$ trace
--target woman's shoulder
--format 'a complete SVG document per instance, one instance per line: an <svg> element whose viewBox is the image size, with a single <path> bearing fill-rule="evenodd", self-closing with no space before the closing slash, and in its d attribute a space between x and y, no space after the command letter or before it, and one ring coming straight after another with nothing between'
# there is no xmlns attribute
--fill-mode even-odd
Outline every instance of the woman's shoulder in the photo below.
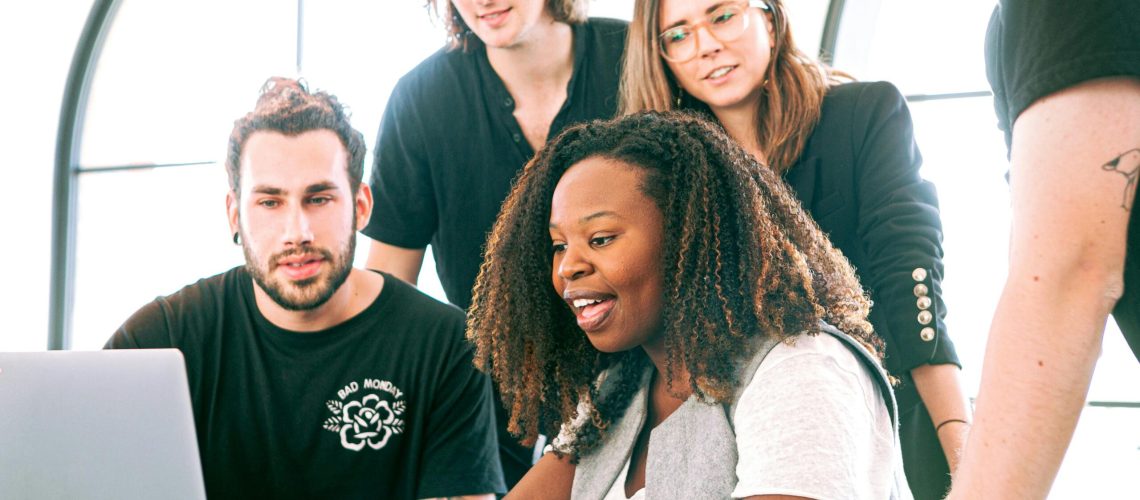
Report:
<svg viewBox="0 0 1140 500"><path fill-rule="evenodd" d="M869 114L878 114L884 112L889 112L906 106L906 99L898 88L889 81L857 81L839 84L830 87L825 95L821 111L821 121L841 119L843 120L864 121Z"/></svg>
<svg viewBox="0 0 1140 500"><path fill-rule="evenodd" d="M905 100L900 90L892 83L888 81L852 81L831 86L825 95L825 103L829 101L860 101L868 98L898 100Z"/></svg>
<svg viewBox="0 0 1140 500"><path fill-rule="evenodd" d="M856 347L840 340L832 334L820 332L799 334L776 344L760 363L749 385L754 384L759 380L775 376L787 380L817 378L821 373L831 372L832 382L842 378L849 384L857 384L871 390L875 385L872 373L860 354L855 351Z"/></svg>
<svg viewBox="0 0 1140 500"><path fill-rule="evenodd" d="M856 410L878 423L882 430L892 428L887 396L882 390L891 390L877 380L879 376L852 344L841 340L832 334L821 332L797 335L775 345L759 365L753 377L742 386L738 407L754 407L772 404L786 406L782 411L833 411L848 412Z"/></svg>
<svg viewBox="0 0 1140 500"><path fill-rule="evenodd" d="M888 81L845 82L830 87L825 95L821 109L820 122L816 130L828 135L852 129L864 131L874 123L888 119L907 109L906 98L895 85Z"/></svg>
<svg viewBox="0 0 1140 500"><path fill-rule="evenodd" d="M812 498L887 498L882 492L890 490L890 475L883 472L895 468L894 427L883 396L851 346L831 334L801 334L775 346L762 363L759 370L743 392L732 415L737 438L739 481L733 497L744 497L793 490ZM789 449L797 450L797 461L781 460Z"/></svg>
<svg viewBox="0 0 1140 500"><path fill-rule="evenodd" d="M742 361L737 373L737 398L750 387L768 384L774 379L799 384L826 372L831 372L831 377L846 379L846 383L873 387L874 383L871 373L854 346L840 340L836 336L821 330L814 332L798 334L781 340L770 338L755 338L747 350L750 354Z"/></svg>
<svg viewBox="0 0 1140 500"><path fill-rule="evenodd" d="M780 342L774 346L769 354L761 364L761 370L789 359L804 356L811 356L834 360L843 364L854 363L858 360L848 346L832 335L820 332L822 333L806 333L797 335Z"/></svg>

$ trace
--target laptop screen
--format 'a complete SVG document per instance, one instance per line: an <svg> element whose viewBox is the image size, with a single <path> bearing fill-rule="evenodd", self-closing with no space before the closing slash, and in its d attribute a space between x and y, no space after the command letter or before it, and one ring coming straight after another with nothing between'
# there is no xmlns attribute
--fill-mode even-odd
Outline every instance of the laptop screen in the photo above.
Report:
<svg viewBox="0 0 1140 500"><path fill-rule="evenodd" d="M0 490L5 498L88 498L127 499L140 498L203 499L205 495L184 360L177 349L156 349L152 350L70 351L0 353Z"/></svg>

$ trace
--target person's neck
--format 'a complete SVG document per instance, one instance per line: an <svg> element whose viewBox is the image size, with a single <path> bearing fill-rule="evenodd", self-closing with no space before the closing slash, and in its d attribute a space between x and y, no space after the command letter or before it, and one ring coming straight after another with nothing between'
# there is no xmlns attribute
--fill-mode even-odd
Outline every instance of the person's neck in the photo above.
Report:
<svg viewBox="0 0 1140 500"><path fill-rule="evenodd" d="M262 315L275 326L286 330L305 333L323 331L345 322L359 314L375 300L384 284L384 278L380 274L360 270L353 268L345 281L324 304L309 310L297 311L286 309L272 299L256 282L253 284L256 304Z"/></svg>
<svg viewBox="0 0 1140 500"><path fill-rule="evenodd" d="M665 349L664 336L663 334L641 346L654 365L657 372L657 380L663 385L667 379L668 369L668 357ZM671 396L675 398L674 392L678 393L681 401L686 400L691 392L690 385L690 376L686 366L682 363L674 368L672 383L663 389Z"/></svg>
<svg viewBox="0 0 1140 500"><path fill-rule="evenodd" d="M761 150L758 135L759 118L756 104L746 104L727 108L721 108L713 110L714 114L725 130L742 148L760 162L767 164L766 154Z"/></svg>
<svg viewBox="0 0 1140 500"><path fill-rule="evenodd" d="M572 75L574 62L573 45L573 28L565 23L551 20L531 30L526 40L514 46L503 48L487 47L487 57L492 67L513 95L518 89L531 88L535 89L564 88Z"/></svg>

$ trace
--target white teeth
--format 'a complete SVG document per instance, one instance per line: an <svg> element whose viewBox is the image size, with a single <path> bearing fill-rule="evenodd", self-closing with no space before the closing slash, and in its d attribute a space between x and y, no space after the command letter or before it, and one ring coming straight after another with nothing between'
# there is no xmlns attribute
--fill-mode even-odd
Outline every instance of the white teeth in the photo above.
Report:
<svg viewBox="0 0 1140 500"><path fill-rule="evenodd" d="M723 76L735 68L731 66L727 66L718 69L710 74L708 78L714 79Z"/></svg>
<svg viewBox="0 0 1140 500"><path fill-rule="evenodd" d="M601 300L589 299L575 299L573 302L574 307L578 308L582 308L593 304L601 302Z"/></svg>

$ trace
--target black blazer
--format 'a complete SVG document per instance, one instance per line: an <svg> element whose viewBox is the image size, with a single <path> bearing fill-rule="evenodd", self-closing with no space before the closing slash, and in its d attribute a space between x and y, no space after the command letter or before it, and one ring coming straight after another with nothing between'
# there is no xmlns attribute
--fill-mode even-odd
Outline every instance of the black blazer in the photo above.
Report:
<svg viewBox="0 0 1140 500"><path fill-rule="evenodd" d="M823 101L821 116L799 160L784 176L806 208L838 249L851 261L873 302L870 321L886 344L886 367L897 375L923 364L960 364L952 342L945 332L944 318L946 310L941 296L942 262L942 230L935 187L920 176L921 157L913 136L912 123L905 99L890 82L859 82L832 87Z"/></svg>

